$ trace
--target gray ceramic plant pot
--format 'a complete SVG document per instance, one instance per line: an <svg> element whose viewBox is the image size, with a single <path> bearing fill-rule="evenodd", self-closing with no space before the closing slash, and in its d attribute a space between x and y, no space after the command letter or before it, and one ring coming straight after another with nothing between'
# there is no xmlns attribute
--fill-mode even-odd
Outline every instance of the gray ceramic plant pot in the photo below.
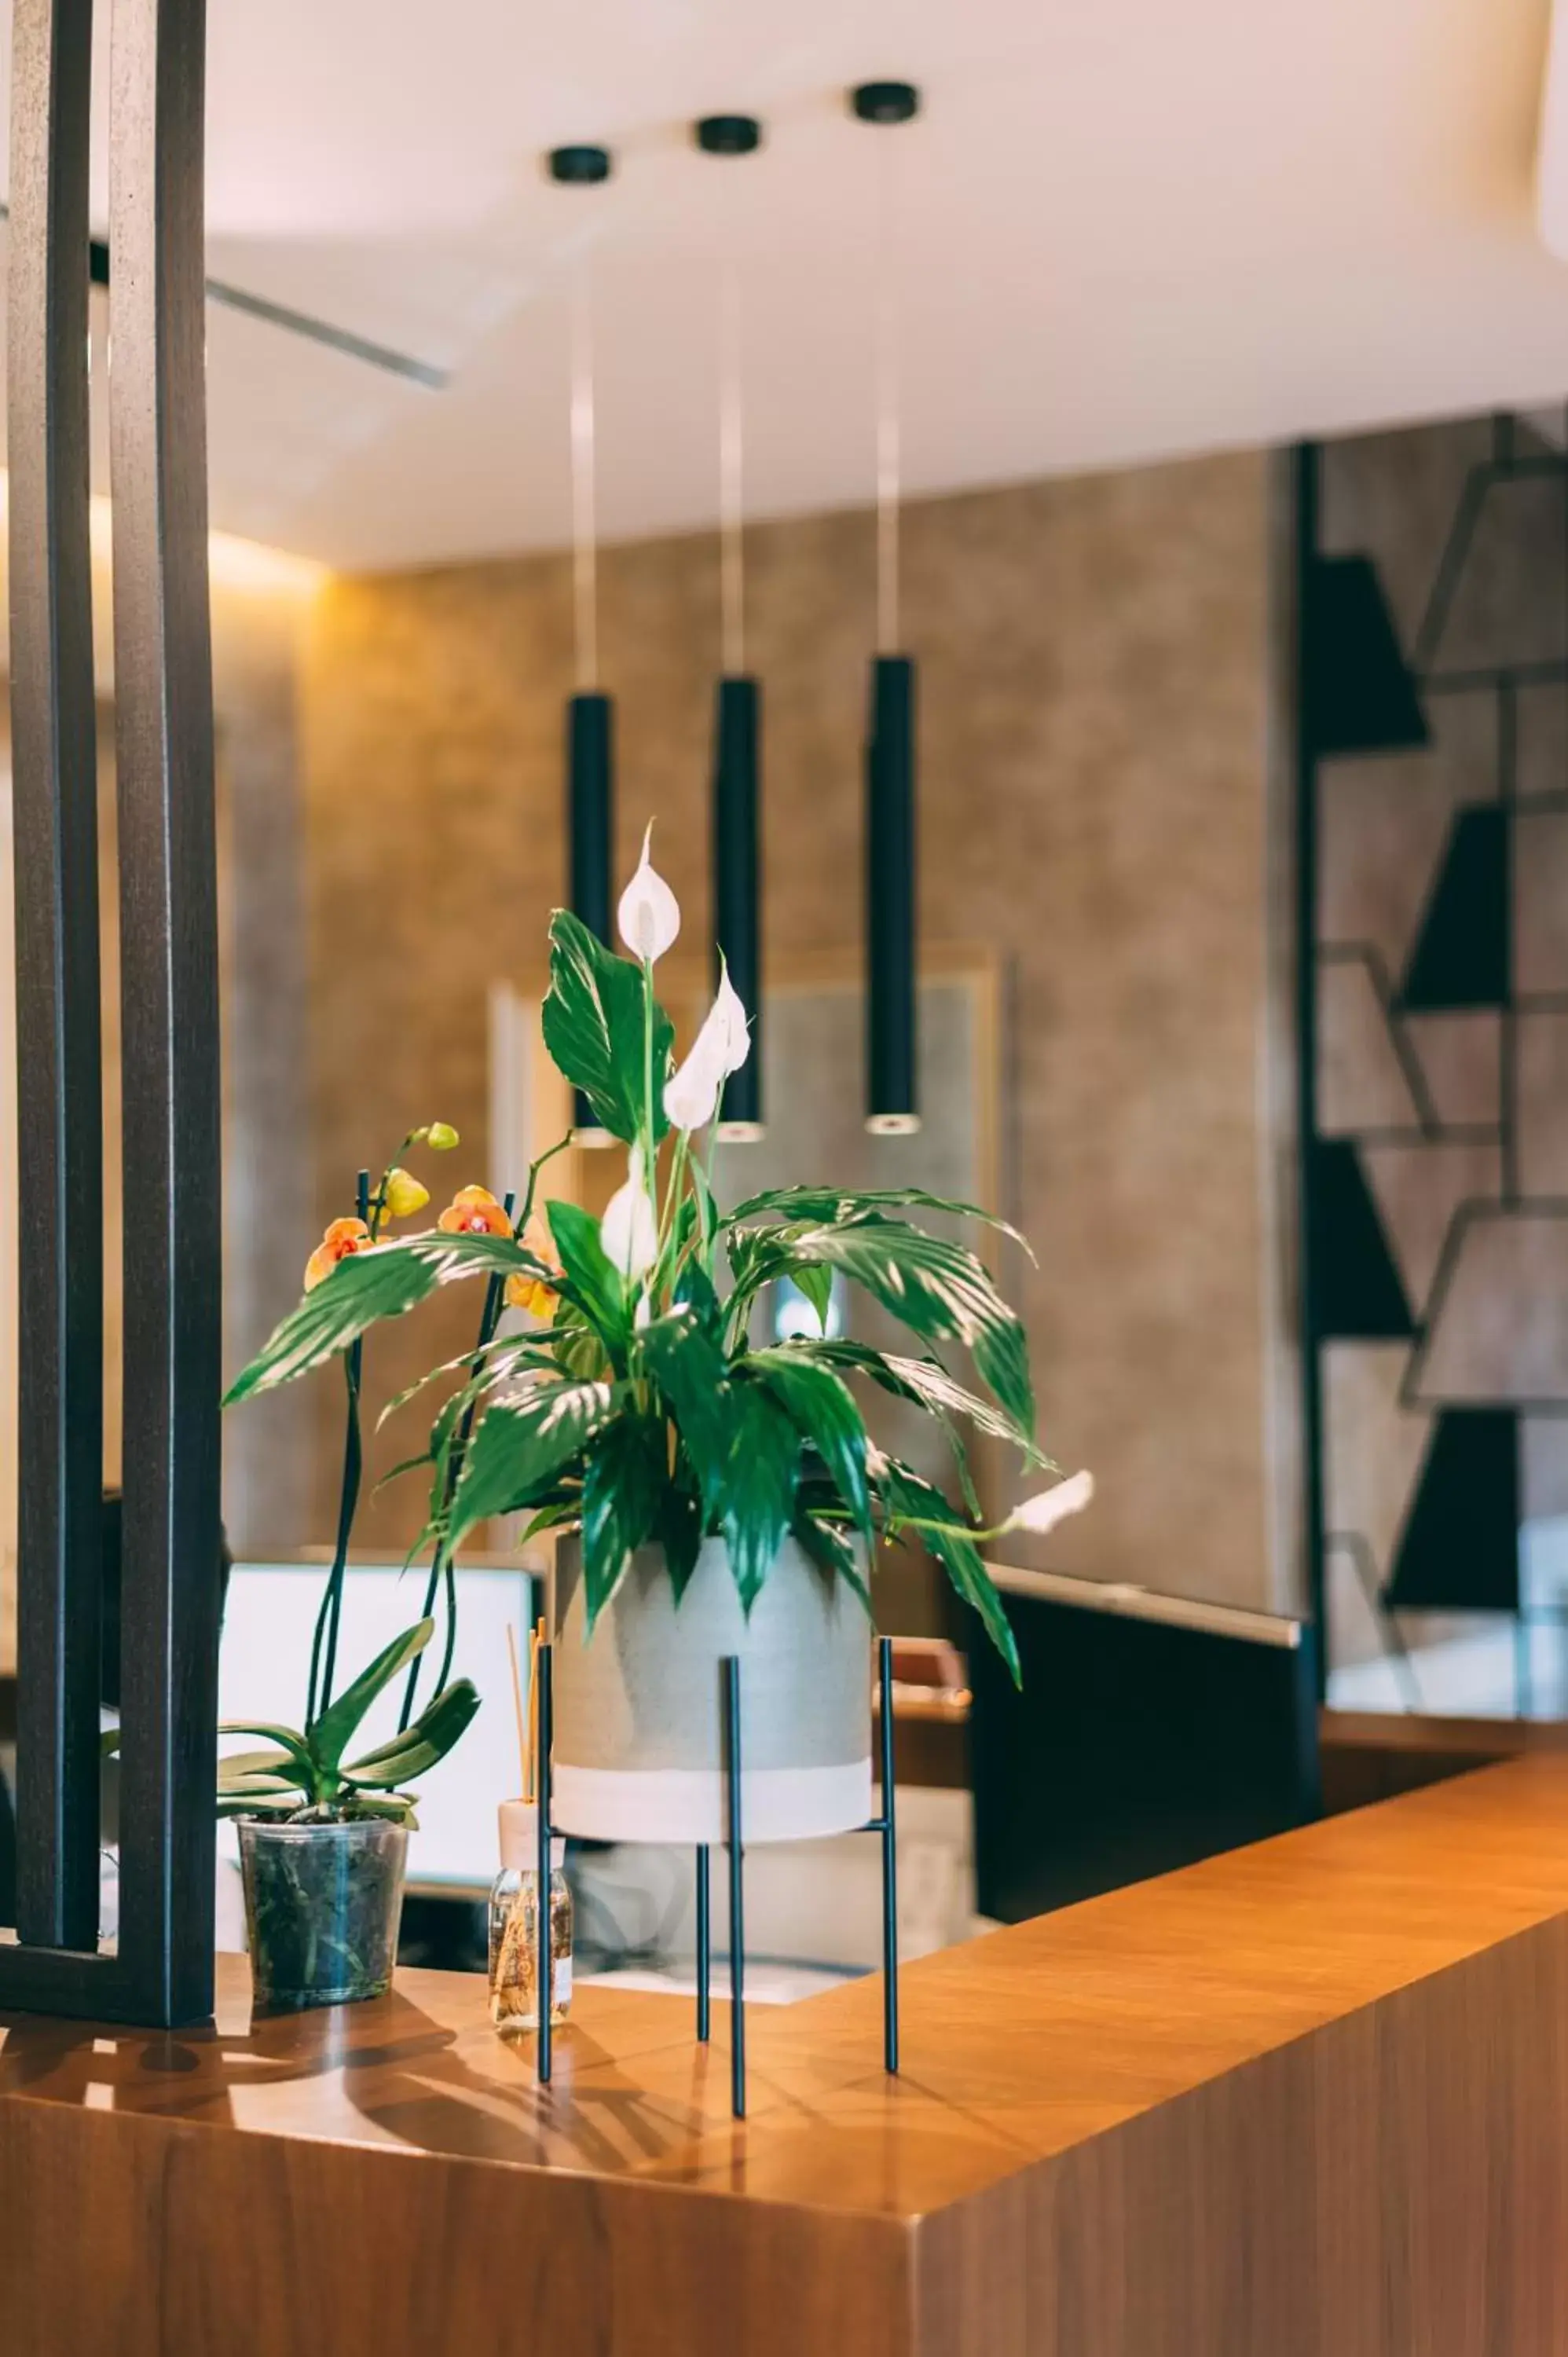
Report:
<svg viewBox="0 0 1568 2357"><path fill-rule="evenodd" d="M843 1581L825 1577L793 1539L784 1544L746 1620L721 1540L707 1540L678 1608L660 1547L639 1549L586 1643L579 1544L574 1537L558 1548L552 1816L564 1832L599 1840L717 1845L725 1835L721 1663L731 1654L741 1661L743 1835L748 1844L822 1835L863 1826L871 1814L871 1633L865 1609Z"/></svg>

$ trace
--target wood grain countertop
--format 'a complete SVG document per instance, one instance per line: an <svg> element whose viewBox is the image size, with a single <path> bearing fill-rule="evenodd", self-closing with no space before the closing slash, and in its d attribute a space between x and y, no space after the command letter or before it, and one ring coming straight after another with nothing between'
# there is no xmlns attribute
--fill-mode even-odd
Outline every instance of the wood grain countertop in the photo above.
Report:
<svg viewBox="0 0 1568 2357"><path fill-rule="evenodd" d="M902 2076L880 2072L880 1984L869 1979L748 2018L751 2117L731 2122L723 2004L703 2050L683 1999L586 1989L557 2046L553 2087L535 2087L531 2051L492 2035L477 1978L409 1972L380 2004L252 2023L243 1963L225 1959L215 2029L165 2037L12 2017L0 2029L0 2344L32 2357L395 2357L529 2349L552 2357L1561 2357L1568 2348L1568 1757L1540 1752L1119 1892L905 1967Z"/></svg>

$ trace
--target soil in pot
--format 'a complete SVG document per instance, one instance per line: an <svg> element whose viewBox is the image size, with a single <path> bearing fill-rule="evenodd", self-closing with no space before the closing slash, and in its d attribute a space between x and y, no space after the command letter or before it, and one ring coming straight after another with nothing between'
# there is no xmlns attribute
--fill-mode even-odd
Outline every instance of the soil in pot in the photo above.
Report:
<svg viewBox="0 0 1568 2357"><path fill-rule="evenodd" d="M242 1818L239 1829L254 2001L259 2009L293 2010L384 1995L392 1982L401 1917L408 1832L389 1819L367 1818L342 1822L285 1824Z"/></svg>

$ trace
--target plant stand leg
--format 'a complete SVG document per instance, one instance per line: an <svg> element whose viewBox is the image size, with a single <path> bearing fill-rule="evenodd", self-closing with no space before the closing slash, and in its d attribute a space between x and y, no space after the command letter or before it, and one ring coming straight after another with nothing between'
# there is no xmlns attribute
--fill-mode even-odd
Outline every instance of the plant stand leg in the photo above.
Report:
<svg viewBox="0 0 1568 2357"><path fill-rule="evenodd" d="M892 1641L885 1636L879 1640L879 1738L882 1808L877 1824L882 1848L885 2070L892 2075L899 2069L899 2011L895 1776L892 1677Z"/></svg>
<svg viewBox="0 0 1568 2357"><path fill-rule="evenodd" d="M696 1934L696 2036L699 2042L710 2041L711 1942L711 1883L709 1846L703 1844L696 1848L695 1889Z"/></svg>
<svg viewBox="0 0 1568 2357"><path fill-rule="evenodd" d="M737 1657L725 1657L723 1664L725 1740L726 1827L728 1848L730 1920L731 2033L732 2114L742 2120L746 2111L744 1975L744 1922L740 1663Z"/></svg>
<svg viewBox="0 0 1568 2357"><path fill-rule="evenodd" d="M538 1757L536 1925L538 1950L536 1961L537 2050L537 2078L540 2085L548 2085L552 2078L553 1971L551 1878L551 1754L553 1737L553 1649L550 1642L541 1644L536 1652Z"/></svg>

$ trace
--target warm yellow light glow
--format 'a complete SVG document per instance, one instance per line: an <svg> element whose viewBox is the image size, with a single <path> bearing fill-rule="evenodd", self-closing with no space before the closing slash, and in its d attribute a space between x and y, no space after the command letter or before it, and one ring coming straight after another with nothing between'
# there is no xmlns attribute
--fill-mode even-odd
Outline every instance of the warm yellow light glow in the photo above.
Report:
<svg viewBox="0 0 1568 2357"><path fill-rule="evenodd" d="M889 1113L869 1116L865 1123L865 1131L872 1135L891 1136L910 1135L918 1133L921 1125L920 1115L910 1113Z"/></svg>
<svg viewBox="0 0 1568 2357"><path fill-rule="evenodd" d="M752 1144L761 1142L766 1135L764 1125L760 1122L746 1120L725 1120L718 1123L716 1135L721 1142L739 1144Z"/></svg>
<svg viewBox="0 0 1568 2357"><path fill-rule="evenodd" d="M213 532L209 535L209 567L212 584L235 590L304 597L314 594L327 576L328 568L308 557L226 533ZM105 495L93 496L90 510L90 540L94 565L109 567L113 543L112 503ZM9 472L0 468L0 521L8 511Z"/></svg>

